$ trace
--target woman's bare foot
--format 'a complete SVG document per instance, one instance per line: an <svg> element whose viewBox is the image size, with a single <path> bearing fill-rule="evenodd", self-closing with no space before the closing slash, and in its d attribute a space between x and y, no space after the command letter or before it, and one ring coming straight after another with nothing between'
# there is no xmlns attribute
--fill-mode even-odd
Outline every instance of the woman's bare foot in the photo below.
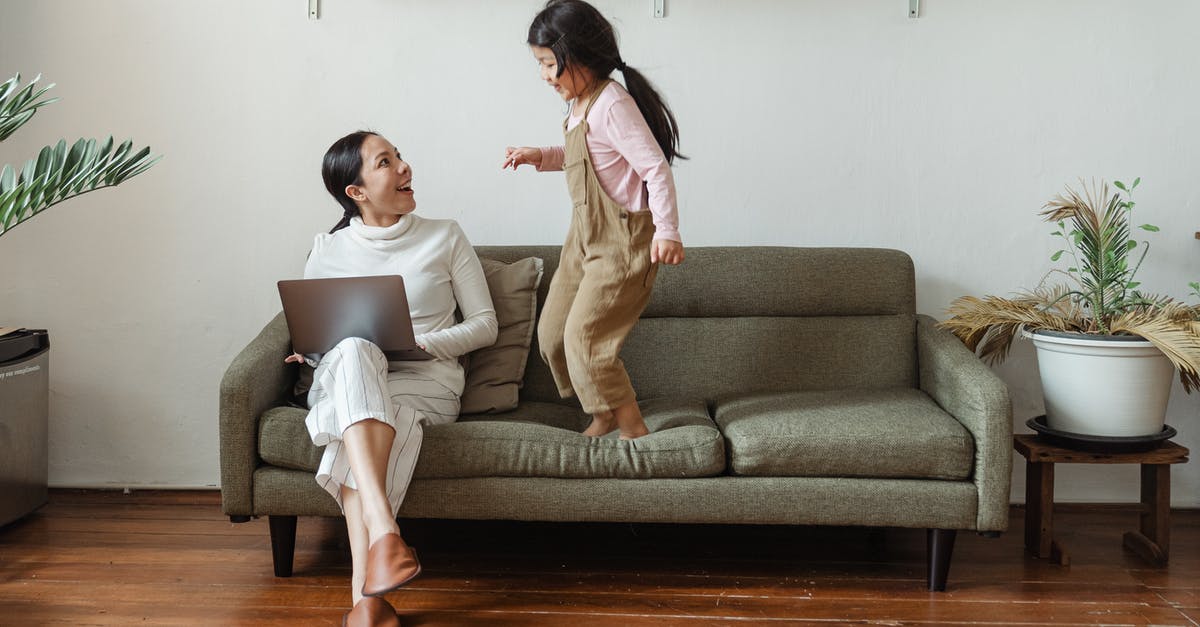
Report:
<svg viewBox="0 0 1200 627"><path fill-rule="evenodd" d="M639 407L636 401L631 401L614 409L612 414L620 431L620 440L631 440L650 434Z"/></svg>
<svg viewBox="0 0 1200 627"><path fill-rule="evenodd" d="M581 434L591 437L601 437L617 429L618 425L612 411L598 413L593 415L591 423Z"/></svg>

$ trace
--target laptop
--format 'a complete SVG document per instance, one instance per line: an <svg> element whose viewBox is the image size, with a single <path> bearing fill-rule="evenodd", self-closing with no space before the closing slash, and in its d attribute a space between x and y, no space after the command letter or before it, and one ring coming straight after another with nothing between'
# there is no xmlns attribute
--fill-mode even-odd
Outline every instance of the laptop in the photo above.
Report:
<svg viewBox="0 0 1200 627"><path fill-rule="evenodd" d="M289 280L282 280L277 283L294 351L303 354L327 352L346 337L359 337L370 341L381 349L389 361L414 361L435 359L432 355L417 346L403 280L399 275Z"/></svg>

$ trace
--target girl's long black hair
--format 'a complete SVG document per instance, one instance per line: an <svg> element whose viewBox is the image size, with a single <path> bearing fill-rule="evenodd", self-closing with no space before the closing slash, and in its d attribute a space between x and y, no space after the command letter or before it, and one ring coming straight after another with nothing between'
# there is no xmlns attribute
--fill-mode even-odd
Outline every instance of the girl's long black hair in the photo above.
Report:
<svg viewBox="0 0 1200 627"><path fill-rule="evenodd" d="M363 162L360 149L368 136L376 135L372 132L360 130L342 137L333 143L324 155L322 166L322 177L326 188L343 209L344 214L340 221L329 231L331 234L349 225L351 218L362 215L359 206L344 192L348 185L362 185L361 173Z"/></svg>
<svg viewBox="0 0 1200 627"><path fill-rule="evenodd" d="M669 164L676 158L688 159L678 152L678 128L675 118L663 99L641 73L625 64L619 53L615 32L606 18L593 6L582 0L549 0L546 5L534 18L528 32L528 45L552 49L556 58L558 77L573 63L585 67L598 79L608 78L614 69L622 71L627 89L647 123Z"/></svg>

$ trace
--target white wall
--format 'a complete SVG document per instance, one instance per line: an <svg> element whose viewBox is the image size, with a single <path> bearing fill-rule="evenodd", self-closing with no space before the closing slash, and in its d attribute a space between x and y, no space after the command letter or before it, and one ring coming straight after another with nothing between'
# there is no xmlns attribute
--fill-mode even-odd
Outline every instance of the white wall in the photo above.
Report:
<svg viewBox="0 0 1200 627"><path fill-rule="evenodd" d="M523 39L538 0L323 0L323 18L307 20L305 0L170 2L147 0L4 0L0 8L0 75L44 73L61 98L0 148L0 162L17 163L58 137L111 134L149 144L166 158L142 178L56 208L5 236L0 249L0 323L47 327L52 331L51 481L54 486L210 486L218 483L217 385L228 362L278 309L274 280L298 275L313 233L328 228L340 215L319 181L319 158L334 138L361 126L384 132L414 165L421 213L458 219L477 244L558 243L567 226L565 194L560 176L499 170L504 145L555 143L564 106L539 79ZM1188 1L1038 0L926 0L921 19L908 19L904 0L668 0L668 18L651 19L648 0L598 0L621 32L623 57L658 84L678 116L686 160L676 167L684 241L689 245L837 245L899 247L916 259L920 312L942 317L946 305L959 294L1006 294L1039 281L1056 246L1035 214L1044 202L1079 176L1143 180L1137 212L1162 228L1142 277L1152 290L1183 297L1189 280L1200 280L1200 188L1196 184L1200 130L1200 40L1194 36L1200 4ZM1137 499L1136 467L1062 466L1057 484L1060 500L1129 502ZM1042 408L1031 347L1022 341L999 371L1012 388L1017 428ZM1184 445L1200 451L1200 397L1174 391L1168 419ZM1200 506L1200 463L1173 467L1175 506ZM1013 499L1022 500L1023 468L1014 471Z"/></svg>

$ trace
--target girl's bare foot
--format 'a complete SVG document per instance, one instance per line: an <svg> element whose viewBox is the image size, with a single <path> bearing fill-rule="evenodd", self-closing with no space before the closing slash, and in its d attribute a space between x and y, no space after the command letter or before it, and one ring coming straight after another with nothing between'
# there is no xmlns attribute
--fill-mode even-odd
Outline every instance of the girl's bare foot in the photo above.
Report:
<svg viewBox="0 0 1200 627"><path fill-rule="evenodd" d="M650 434L639 407L636 401L632 401L614 409L612 414L620 431L620 440L631 440Z"/></svg>
<svg viewBox="0 0 1200 627"><path fill-rule="evenodd" d="M618 425L612 411L598 413L593 415L591 424L582 432L583 435L591 437L601 437L617 429Z"/></svg>

